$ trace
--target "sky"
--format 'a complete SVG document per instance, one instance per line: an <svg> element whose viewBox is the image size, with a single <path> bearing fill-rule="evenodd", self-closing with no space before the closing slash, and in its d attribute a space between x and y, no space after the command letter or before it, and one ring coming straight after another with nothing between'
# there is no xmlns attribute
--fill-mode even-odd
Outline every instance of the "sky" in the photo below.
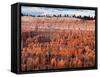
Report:
<svg viewBox="0 0 100 77"><path fill-rule="evenodd" d="M21 9L21 13L25 15L32 15L36 16L41 15L48 15L52 16L53 14L57 15L61 14L62 16L66 14L67 16L67 13L70 17L71 16L75 14L77 16L81 15L82 16L87 16L94 17L95 15L95 11L93 10L87 10L79 9L75 9L61 8L55 8L41 7L36 7L26 6L22 6Z"/></svg>

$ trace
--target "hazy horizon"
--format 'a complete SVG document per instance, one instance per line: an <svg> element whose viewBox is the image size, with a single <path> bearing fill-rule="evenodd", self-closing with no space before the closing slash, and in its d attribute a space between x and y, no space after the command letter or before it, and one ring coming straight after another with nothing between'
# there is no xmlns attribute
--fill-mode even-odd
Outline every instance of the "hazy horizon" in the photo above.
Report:
<svg viewBox="0 0 100 77"><path fill-rule="evenodd" d="M87 16L94 17L95 15L95 11L93 10L87 10L79 9L75 9L61 8L56 8L42 7L36 7L26 6L22 6L21 9L21 13L24 15L32 15L36 16L41 15L51 15L49 16L57 15L61 14L62 16L67 15L71 16L74 15L79 16L79 15L83 16Z"/></svg>

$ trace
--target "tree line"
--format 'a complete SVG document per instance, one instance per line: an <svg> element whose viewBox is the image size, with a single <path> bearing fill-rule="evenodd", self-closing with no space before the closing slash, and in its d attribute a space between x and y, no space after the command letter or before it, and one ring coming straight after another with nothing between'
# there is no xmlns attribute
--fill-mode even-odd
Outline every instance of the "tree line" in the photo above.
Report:
<svg viewBox="0 0 100 77"><path fill-rule="evenodd" d="M29 14L25 15L21 13L21 16L26 16L39 17L70 17L77 18L85 20L95 20L95 15L94 17L88 16L82 16L80 15L76 16L75 14L71 16L67 14L63 15L61 14L57 15L53 14L55 15L36 15L38 16L34 15L27 15Z"/></svg>

